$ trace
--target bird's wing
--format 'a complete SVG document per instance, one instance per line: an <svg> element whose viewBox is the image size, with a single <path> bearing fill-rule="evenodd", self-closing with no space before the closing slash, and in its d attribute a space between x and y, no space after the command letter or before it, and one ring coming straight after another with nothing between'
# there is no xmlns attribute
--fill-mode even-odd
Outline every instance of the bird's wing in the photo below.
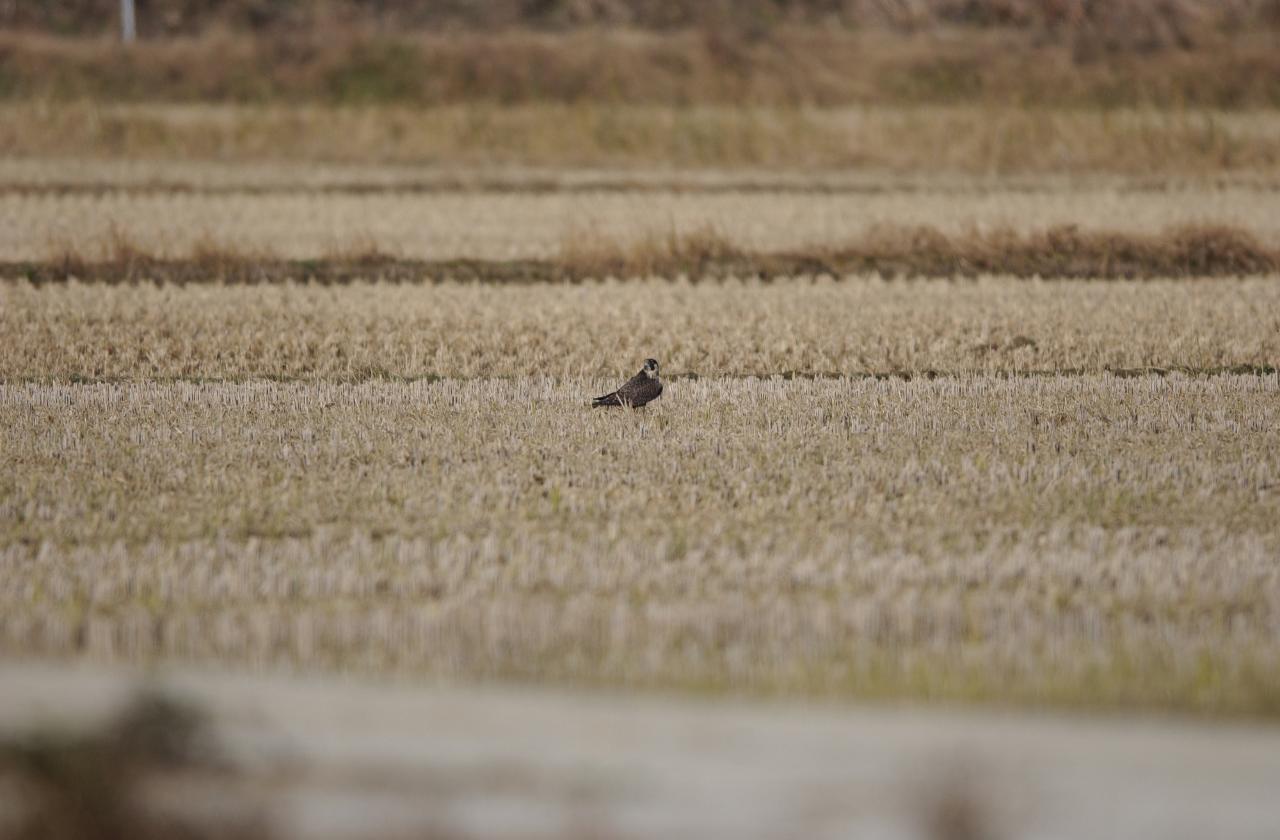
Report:
<svg viewBox="0 0 1280 840"><path fill-rule="evenodd" d="M617 394L621 397L630 400L642 390L645 383L650 380L642 372L634 376L618 389Z"/></svg>
<svg viewBox="0 0 1280 840"><path fill-rule="evenodd" d="M642 372L634 376L618 389L614 392L598 397L593 400L593 405L620 405L620 398L625 399L630 392L646 378Z"/></svg>
<svg viewBox="0 0 1280 840"><path fill-rule="evenodd" d="M641 374L631 380L618 391L619 396L631 404L639 406L655 399L661 394L662 386L660 382Z"/></svg>

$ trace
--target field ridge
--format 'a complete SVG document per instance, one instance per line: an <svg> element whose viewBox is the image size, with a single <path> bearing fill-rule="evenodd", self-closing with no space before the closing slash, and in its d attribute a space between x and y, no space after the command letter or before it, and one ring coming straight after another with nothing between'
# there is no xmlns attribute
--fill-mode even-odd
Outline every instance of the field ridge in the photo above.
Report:
<svg viewBox="0 0 1280 840"><path fill-rule="evenodd" d="M1063 225L1025 234L1003 229L952 236L930 226L879 226L844 244L814 246L805 250L766 252L740 247L710 228L646 238L629 246L603 236L581 236L564 242L553 259L408 259L381 252L373 245L366 250L311 259L284 259L267 254L251 254L213 244L198 245L188 257L161 257L122 238L107 244L108 254L93 256L70 250L42 261L0 262L0 277L22 278L36 285L72 281L87 283L256 284L303 280L325 284L344 284L359 281L428 282L446 279L493 283L544 283L608 278L687 277L694 279L737 277L842 276L861 274L949 278L999 274L1023 278L1088 279L1188 278L1280 274L1280 249L1262 244L1252 232L1224 225L1183 225L1152 234L1083 230L1076 225Z"/></svg>
<svg viewBox="0 0 1280 840"><path fill-rule="evenodd" d="M713 179L686 172L675 176L637 174L592 176L561 175L553 171L515 176L478 172L463 174L452 173L382 179L340 179L311 182L265 182L260 179L220 183L178 178L149 178L138 182L120 179L52 179L0 181L0 196L30 197L131 196L265 196L288 195L320 196L407 195L597 195L601 193L699 195L743 194L748 195L985 195L993 192L1051 196L1064 190L1061 184L1045 178L975 178L922 180L899 176L847 177L840 170L818 175L719 174ZM1264 176L1184 179L1152 176L1108 179L1106 185L1117 193L1175 193L1188 187L1247 190L1264 193L1280 192L1280 179Z"/></svg>
<svg viewBox="0 0 1280 840"><path fill-rule="evenodd" d="M1183 365L1087 368L1040 368L1016 370L951 370L927 368L916 370L816 371L790 369L762 372L733 372L710 375L692 371L663 374L664 381L680 383L706 380L745 381L861 381L966 380L977 379L1016 380L1093 378L1101 375L1124 379L1159 378L1178 376L1194 379L1207 379L1226 376L1269 377L1280 373L1280 367L1268 364L1237 364L1200 367ZM342 376L328 376L323 380L286 375L204 376L152 376L144 381L154 385L235 385L261 383L282 384L313 384L319 381L331 384L357 384L379 382L407 384L445 382L515 381L525 377L517 374L455 376L438 374L405 375L383 370L370 370ZM122 375L108 376L76 374L64 378L45 376L0 376L0 386L95 385L136 385L138 378ZM572 377L549 376L551 382L560 382Z"/></svg>

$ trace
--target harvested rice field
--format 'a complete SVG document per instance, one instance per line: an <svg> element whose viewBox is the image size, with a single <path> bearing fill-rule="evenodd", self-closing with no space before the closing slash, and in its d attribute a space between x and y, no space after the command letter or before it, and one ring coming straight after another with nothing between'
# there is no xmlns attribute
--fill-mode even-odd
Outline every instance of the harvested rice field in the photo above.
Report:
<svg viewBox="0 0 1280 840"><path fill-rule="evenodd" d="M666 225L680 235L716 223L714 247L803 249L886 219L931 225L961 240L985 224L1032 232L1060 222L1142 234L1179 221L1221 224L1265 248L1275 192L1255 184L1198 183L1169 190L1113 179L1089 184L940 177L936 191L898 178L836 181L846 192L817 191L815 177L708 173L677 192L652 173L623 186L606 173L506 172L478 190L459 182L397 194L398 170L321 171L305 189L247 189L248 170L171 163L147 183L138 168L85 161L52 183L46 166L9 162L5 251L12 275L0 281L0 564L0 649L8 655L130 663L178 662L524 682L820 697L931 700L1269 716L1280 714L1280 384L1280 285L1272 275L1115 281L982 275L975 278L621 276L582 282L487 283L484 265L626 247ZM450 281L429 273L318 284L292 278L267 259L253 285L219 283L218 257L182 255L216 239L295 258L329 259L355 218L369 223L356 246L426 258L483 258L477 281ZM92 263L95 248L190 260L183 285L146 282L147 262L124 282L25 280L38 231ZM661 357L667 392L643 412L604 413L586 407L651 354Z"/></svg>
<svg viewBox="0 0 1280 840"><path fill-rule="evenodd" d="M1280 162L1276 0L1075 1L629 0L472 4L123 3L0 4L0 840L566 839L857 837L872 840L1274 840L1280 817Z"/></svg>
<svg viewBox="0 0 1280 840"><path fill-rule="evenodd" d="M671 382L661 402L639 413L602 413L584 406L613 379L533 376L394 382L11 384L0 389L5 470L0 637L7 652L129 661L168 659L402 671L465 679L515 678L536 681L1174 709L1275 715L1280 669L1280 532L1280 380L1273 374L1120 378L1107 375L916 380L712 378Z"/></svg>
<svg viewBox="0 0 1280 840"><path fill-rule="evenodd" d="M199 663L458 680L634 687L805 697L903 699L1272 717L1280 713L1280 281L1280 194L1266 154L1213 169L1164 164L977 166L981 153L920 169L853 165L834 170L728 157L718 169L688 169L646 151L636 165L564 168L539 157L432 160L371 151L399 113L144 106L93 111L126 131L115 152L60 158L57 144L0 159L0 648L6 656L139 663ZM939 134L978 124L976 110L794 113L883 152L903 126ZM1048 118L1063 143L1138 133L1177 152L1198 118L1126 114ZM360 127L359 155L312 149L284 163L247 146L287 125ZM643 412L592 412L589 398L617 387L648 356L660 358L667 391ZM1244 153L1274 118L1236 113L1213 124ZM29 114L86 141L83 107L63 103ZM721 138L725 114L714 110L684 115ZM543 126L551 110L531 108L493 117ZM474 114L441 110L445 140ZM212 156L196 140L216 127L228 145ZM1034 137L1042 117L1004 114Z"/></svg>
<svg viewBox="0 0 1280 840"><path fill-rule="evenodd" d="M257 164L80 160L58 172L47 160L10 159L3 167L0 294L0 650L7 656L131 663L197 663L445 679L879 700L898 699L1273 717L1280 708L1280 281L1231 266L1276 265L1276 191L1262 180L927 176L745 172L471 171L374 167L289 168ZM822 254L883 223L922 226L898 235L902 252L948 246L959 276L926 279L855 272L752 276L741 254ZM1002 275L964 268L986 229L973 253L997 266L1023 249L1093 248L1073 276ZM650 356L661 358L667 391L644 411L600 412L587 407ZM571 268L578 281L510 281L503 267L540 259ZM1123 259L1130 280L1081 277ZM349 267L322 284L304 279L337 259ZM1162 276L1154 256L1174 252L1179 276ZM469 280L447 279L454 258L470 260ZM730 267L705 276L703 251ZM1055 225L1096 231L1087 242ZM231 263L245 282L223 282Z"/></svg>
<svg viewBox="0 0 1280 840"><path fill-rule="evenodd" d="M937 24L835 36L772 0L733 5L744 31L577 29L586 10L675 8L671 3L541 3L536 32L393 33L333 18L244 33L263 5L236 1L215 33L141 3L140 42L119 47L97 20L79 36L4 28L70 23L33 6L0 16L0 263L0 840L67 837L436 838L859 837L912 840L1222 837L1271 840L1275 827L1280 674L1280 116L1263 11L1184 19L1183 4L1082 4L1018 4L1048 17L950 28L987 4L924 3ZM642 409L591 407L655 358L664 390Z"/></svg>
<svg viewBox="0 0 1280 840"><path fill-rule="evenodd" d="M245 286L69 283L35 286L17 279L0 284L1 377L8 382L53 382L294 379L321 381L468 379L479 377L628 377L640 359L659 353L667 377L860 377L884 375L1143 372L1152 368L1205 373L1221 370L1272 371L1280 360L1280 285L1272 278L1134 282L1042 281L989 277L971 281L912 281L851 277L693 282L656 279L565 284L399 283L360 282L327 286L290 282Z"/></svg>
<svg viewBox="0 0 1280 840"><path fill-rule="evenodd" d="M730 181L726 187L677 191L658 181L656 189L560 189L521 190L519 179L488 184L481 190L450 188L407 192L376 188L316 191L133 190L109 187L0 190L0 260L42 260L72 249L91 255L108 249L119 237L158 255L180 257L207 246L300 259L371 248L401 257L424 259L475 258L505 260L545 258L599 239L630 245L650 238L712 230L738 248L762 251L800 250L838 244L883 227L925 227L960 236L1000 229L1024 234L1069 224L1084 230L1152 234L1181 226L1211 223L1246 232L1273 247L1280 246L1280 189L1270 184L1182 185L1171 201L1167 190L1133 189L1133 182L1109 181L1075 187L1028 181L957 182L932 189L895 182L841 193L813 192L811 180L769 190Z"/></svg>

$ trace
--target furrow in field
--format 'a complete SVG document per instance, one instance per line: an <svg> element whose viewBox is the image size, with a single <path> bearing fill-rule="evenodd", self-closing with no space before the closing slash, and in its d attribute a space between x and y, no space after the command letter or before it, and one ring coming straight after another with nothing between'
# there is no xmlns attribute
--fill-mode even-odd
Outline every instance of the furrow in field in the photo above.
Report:
<svg viewBox="0 0 1280 840"><path fill-rule="evenodd" d="M778 168L758 169L583 168L498 165L481 167L467 166L309 163L248 161L244 162L0 157L0 194L69 196L194 194L203 196L294 194L322 196L349 194L492 194L568 194L586 196L602 193L821 195L868 196L890 194L930 196L1036 195L1048 198L1065 194L1161 194L1169 200L1194 200L1224 190L1266 193L1280 191L1280 178L1260 172L1171 173L1127 176L1107 173L995 175L990 173L898 172L854 168L811 170Z"/></svg>

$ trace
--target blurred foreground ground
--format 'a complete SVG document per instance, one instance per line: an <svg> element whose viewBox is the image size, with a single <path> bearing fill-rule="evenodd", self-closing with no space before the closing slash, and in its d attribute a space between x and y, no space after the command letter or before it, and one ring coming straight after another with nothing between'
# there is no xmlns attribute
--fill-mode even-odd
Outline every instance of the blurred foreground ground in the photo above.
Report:
<svg viewBox="0 0 1280 840"><path fill-rule="evenodd" d="M282 837L650 837L1089 838L1271 838L1280 819L1280 728L1200 724L1172 719L1074 718L992 712L799 706L488 688L427 687L177 670L148 674L135 670L11 664L0 668L0 738L41 725L63 731L100 723L144 684L205 712L231 773L166 773L143 789L161 809L213 823L258 812L262 833Z"/></svg>

